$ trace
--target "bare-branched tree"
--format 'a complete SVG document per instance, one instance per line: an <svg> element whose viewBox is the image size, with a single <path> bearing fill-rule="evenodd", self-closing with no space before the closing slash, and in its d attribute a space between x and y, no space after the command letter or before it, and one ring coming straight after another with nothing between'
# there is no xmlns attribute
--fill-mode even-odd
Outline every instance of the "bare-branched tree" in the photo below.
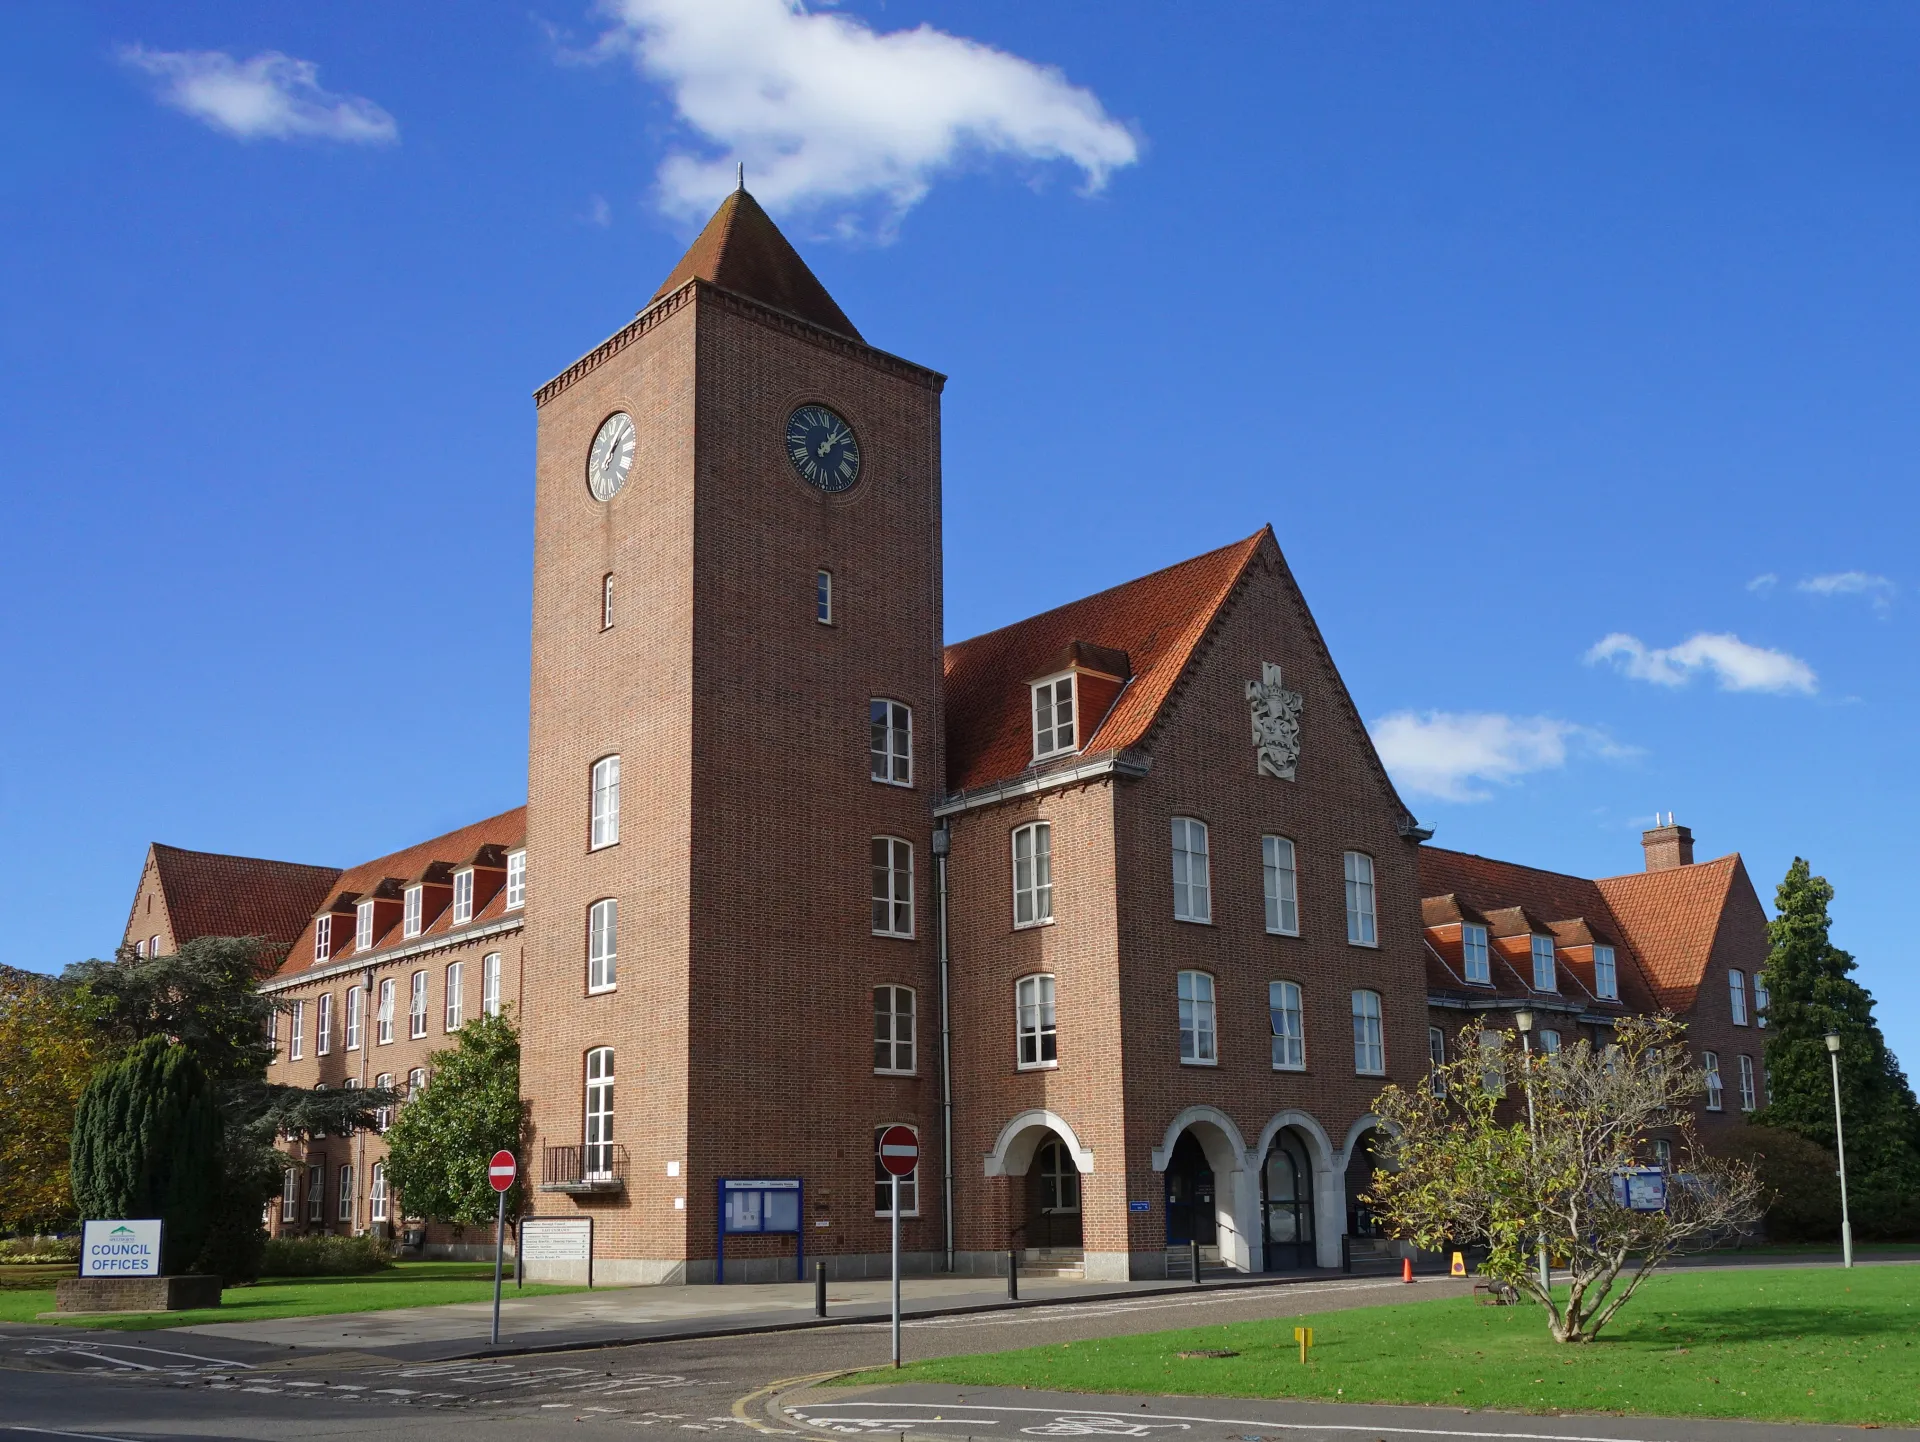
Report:
<svg viewBox="0 0 1920 1442"><path fill-rule="evenodd" d="M1624 1019L1616 1025L1614 1044L1596 1050L1584 1041L1551 1055L1527 1054L1514 1034L1465 1030L1453 1061L1435 1066L1426 1086L1386 1088L1373 1107L1385 1126L1369 1202L1392 1234L1432 1251L1474 1245L1488 1249L1481 1272L1544 1307L1557 1342L1593 1341L1646 1278L1679 1251L1750 1225L1761 1212L1761 1184L1745 1162L1709 1156L1697 1142L1692 1109L1704 1091L1703 1074L1684 1049L1684 1027L1669 1016ZM1568 1273L1563 1290L1543 1285L1536 1258L1542 1245ZM1664 1169L1653 1173L1655 1134L1669 1143Z"/></svg>

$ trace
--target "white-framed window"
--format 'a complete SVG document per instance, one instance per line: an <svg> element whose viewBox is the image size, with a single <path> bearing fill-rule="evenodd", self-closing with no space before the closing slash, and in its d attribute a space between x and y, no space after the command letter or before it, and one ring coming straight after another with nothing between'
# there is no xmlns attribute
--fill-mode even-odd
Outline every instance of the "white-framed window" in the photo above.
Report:
<svg viewBox="0 0 1920 1442"><path fill-rule="evenodd" d="M1052 922L1051 842L1050 822L1039 821L1016 828L1011 835L1014 914L1014 924L1017 929Z"/></svg>
<svg viewBox="0 0 1920 1442"><path fill-rule="evenodd" d="M1274 1070L1305 1070L1304 1019L1301 988L1297 983L1289 981L1274 981L1269 983L1269 1011L1271 1038L1271 1064Z"/></svg>
<svg viewBox="0 0 1920 1442"><path fill-rule="evenodd" d="M1217 1043L1214 980L1210 974L1197 971L1181 971L1177 979L1177 993L1181 1063L1207 1065L1217 1065Z"/></svg>
<svg viewBox="0 0 1920 1442"><path fill-rule="evenodd" d="M1033 757L1037 761L1072 752L1076 747L1074 675L1070 672L1034 683L1031 687L1034 744Z"/></svg>
<svg viewBox="0 0 1920 1442"><path fill-rule="evenodd" d="M908 841L892 837L874 837L871 842L871 910L872 932L877 935L911 938L914 934L913 897L913 848Z"/></svg>
<svg viewBox="0 0 1920 1442"><path fill-rule="evenodd" d="M1440 1075L1441 1068L1447 1063L1445 1034L1442 1028L1435 1026L1429 1026L1428 1034L1431 1085L1436 1095L1445 1095L1445 1085Z"/></svg>
<svg viewBox="0 0 1920 1442"><path fill-rule="evenodd" d="M1021 1070L1057 1066L1056 979L1052 975L1041 974L1021 978L1016 983L1017 1064Z"/></svg>
<svg viewBox="0 0 1920 1442"><path fill-rule="evenodd" d="M1561 1035L1557 1030L1547 1029L1542 1029L1539 1034L1541 1053L1547 1056L1557 1055L1561 1049Z"/></svg>
<svg viewBox="0 0 1920 1442"><path fill-rule="evenodd" d="M297 1000L291 1005L288 1052L289 1060L301 1060L304 1054L305 1015L306 1005L305 1000Z"/></svg>
<svg viewBox="0 0 1920 1442"><path fill-rule="evenodd" d="M332 994L323 992L317 1000L316 1007L316 1055L325 1056L330 1054L332 1047L333 1015Z"/></svg>
<svg viewBox="0 0 1920 1442"><path fill-rule="evenodd" d="M1533 989L1542 992L1557 992L1557 976L1554 938L1550 935L1532 934L1530 940Z"/></svg>
<svg viewBox="0 0 1920 1442"><path fill-rule="evenodd" d="M1596 996L1602 999L1614 1000L1619 998L1617 963L1615 950L1611 945L1596 944L1593 953Z"/></svg>
<svg viewBox="0 0 1920 1442"><path fill-rule="evenodd" d="M355 944L356 950L363 951L371 949L374 941L374 926L375 904L372 899L360 901L356 907L356 923Z"/></svg>
<svg viewBox="0 0 1920 1442"><path fill-rule="evenodd" d="M907 787L912 784L912 715L910 707L896 701L877 698L870 700L870 776L873 781Z"/></svg>
<svg viewBox="0 0 1920 1442"><path fill-rule="evenodd" d="M265 1026L265 1036L272 1050L270 1064L277 1063L280 1059L279 1026L279 1010L276 1008L268 1013Z"/></svg>
<svg viewBox="0 0 1920 1442"><path fill-rule="evenodd" d="M380 981L376 1014L376 1042L383 1045L392 1043L394 1036L395 979L388 978Z"/></svg>
<svg viewBox="0 0 1920 1442"><path fill-rule="evenodd" d="M823 625L832 625L834 621L833 573L829 570L822 568L816 571L814 596L816 621Z"/></svg>
<svg viewBox="0 0 1920 1442"><path fill-rule="evenodd" d="M894 1177L882 1165L879 1153L880 1137L895 1123L889 1123L874 1127L873 1149L874 1155L874 1207L876 1216L892 1216ZM904 1217L918 1216L918 1168L917 1163L913 1171L898 1179L900 1215ZM918 1128L909 1124L903 1124L918 1137Z"/></svg>
<svg viewBox="0 0 1920 1442"><path fill-rule="evenodd" d="M1657 1138L1652 1141L1652 1153L1655 1165L1664 1170L1671 1169L1672 1157L1671 1141L1664 1138Z"/></svg>
<svg viewBox="0 0 1920 1442"><path fill-rule="evenodd" d="M612 629L614 622L614 577L612 573L608 573L603 576L601 603L601 630Z"/></svg>
<svg viewBox="0 0 1920 1442"><path fill-rule="evenodd" d="M418 970L412 973L410 980L409 1037L417 1039L426 1036L428 1028L428 973L424 970Z"/></svg>
<svg viewBox="0 0 1920 1442"><path fill-rule="evenodd" d="M588 1050L585 1060L584 1149L584 1174L587 1179L605 1179L613 1176L613 1147L615 1056L612 1048L600 1047Z"/></svg>
<svg viewBox="0 0 1920 1442"><path fill-rule="evenodd" d="M323 1092L327 1090L327 1085L323 1082L316 1082L313 1088L314 1092ZM323 1130L317 1128L312 1135L316 1138L323 1138L328 1134ZM322 1195L324 1193L324 1184L321 1188Z"/></svg>
<svg viewBox="0 0 1920 1442"><path fill-rule="evenodd" d="M329 960L332 953L332 915L323 914L315 919L314 952L314 960L319 963Z"/></svg>
<svg viewBox="0 0 1920 1442"><path fill-rule="evenodd" d="M384 1223L388 1218L388 1192L385 1162L374 1162L372 1167L369 1197L369 1216L371 1221Z"/></svg>
<svg viewBox="0 0 1920 1442"><path fill-rule="evenodd" d="M873 1061L875 1073L910 1074L915 1071L915 994L912 988L894 985L883 985L873 988Z"/></svg>
<svg viewBox="0 0 1920 1442"><path fill-rule="evenodd" d="M418 936L422 932L423 918L423 898L424 888L418 884L405 888L403 895L403 937L409 938Z"/></svg>
<svg viewBox="0 0 1920 1442"><path fill-rule="evenodd" d="M1756 972L1753 979L1754 1022L1760 1029L1768 1026L1768 1010L1770 1002L1770 996L1765 982L1764 973Z"/></svg>
<svg viewBox="0 0 1920 1442"><path fill-rule="evenodd" d="M1464 979L1470 984L1491 985L1490 957L1487 928L1483 925L1465 922L1462 927L1462 946Z"/></svg>
<svg viewBox="0 0 1920 1442"><path fill-rule="evenodd" d="M1354 1044L1354 1061L1356 1073L1364 1075L1381 1075L1385 1074L1384 1043L1381 998L1378 993L1368 990L1357 990L1352 993L1352 1005Z"/></svg>
<svg viewBox="0 0 1920 1442"><path fill-rule="evenodd" d="M306 1217L310 1223L324 1223L326 1179L324 1162L307 1166L307 1194Z"/></svg>
<svg viewBox="0 0 1920 1442"><path fill-rule="evenodd" d="M474 872L470 868L455 872L453 878L452 913L452 923L457 925L471 921L473 915L474 887Z"/></svg>
<svg viewBox="0 0 1920 1442"><path fill-rule="evenodd" d="M1299 935L1296 854L1294 844L1290 839L1273 834L1262 837L1263 882L1266 931L1274 934Z"/></svg>
<svg viewBox="0 0 1920 1442"><path fill-rule="evenodd" d="M464 1020L464 963L456 961L446 967L443 1030L450 1033L459 1030Z"/></svg>
<svg viewBox="0 0 1920 1442"><path fill-rule="evenodd" d="M618 754L602 758L594 763L591 773L591 807L590 848L596 849L615 844L619 841L620 782L620 759Z"/></svg>
<svg viewBox="0 0 1920 1442"><path fill-rule="evenodd" d="M360 1049L362 1037L364 995L363 988L357 985L349 988L346 995L345 1036L345 1049L351 1051Z"/></svg>
<svg viewBox="0 0 1920 1442"><path fill-rule="evenodd" d="M527 871L527 855L523 849L508 853L507 862L505 910L521 909L525 904Z"/></svg>
<svg viewBox="0 0 1920 1442"><path fill-rule="evenodd" d="M427 1081L428 1074L425 1068L416 1067L409 1070L406 1094L406 1100L410 1101L419 1095L425 1088Z"/></svg>
<svg viewBox="0 0 1920 1442"><path fill-rule="evenodd" d="M280 1215L282 1222L292 1222L298 1219L299 1212L299 1193L300 1179L298 1169L288 1166L283 1172Z"/></svg>
<svg viewBox="0 0 1920 1442"><path fill-rule="evenodd" d="M1745 1027L1748 1023L1748 1005L1745 973L1739 969L1730 969L1728 973L1729 995L1732 1021L1734 1025Z"/></svg>
<svg viewBox="0 0 1920 1442"><path fill-rule="evenodd" d="M1707 1110L1717 1112L1723 1110L1723 1085L1718 1055L1714 1052L1708 1051L1702 1054L1703 1067L1707 1093Z"/></svg>
<svg viewBox="0 0 1920 1442"><path fill-rule="evenodd" d="M1738 1072L1741 1110L1745 1112L1755 1111L1757 1104L1756 1076L1754 1060L1750 1055L1743 1054L1738 1057Z"/></svg>
<svg viewBox="0 0 1920 1442"><path fill-rule="evenodd" d="M148 937L147 956L152 959L160 955L160 938L157 934Z"/></svg>
<svg viewBox="0 0 1920 1442"><path fill-rule="evenodd" d="M1174 816L1171 825L1171 844L1174 914L1176 920L1210 924L1211 914L1208 828L1204 823L1188 817Z"/></svg>
<svg viewBox="0 0 1920 1442"><path fill-rule="evenodd" d="M394 1113L393 1108L390 1104L384 1104L375 1108L375 1131L383 1134L391 1127ZM381 1073L376 1076L374 1084L376 1089L391 1090L393 1083L393 1074Z"/></svg>
<svg viewBox="0 0 1920 1442"><path fill-rule="evenodd" d="M488 953L482 960L483 981L482 1009L486 1016L498 1016L501 1010L502 1000L502 962L501 953Z"/></svg>
<svg viewBox="0 0 1920 1442"><path fill-rule="evenodd" d="M617 900L608 898L593 903L588 910L588 989L590 993L612 990L617 982Z"/></svg>
<svg viewBox="0 0 1920 1442"><path fill-rule="evenodd" d="M1041 1212L1046 1213L1078 1213L1081 1209L1080 1175L1077 1166L1064 1143L1056 1135L1042 1144L1034 1158L1034 1167L1041 1180Z"/></svg>
<svg viewBox="0 0 1920 1442"><path fill-rule="evenodd" d="M352 1163L341 1165L338 1172L337 1195L337 1220L350 1223L354 1220L355 1208L355 1178Z"/></svg>
<svg viewBox="0 0 1920 1442"><path fill-rule="evenodd" d="M1343 863L1348 941L1352 945L1377 946L1375 875L1373 858L1362 852L1347 851Z"/></svg>

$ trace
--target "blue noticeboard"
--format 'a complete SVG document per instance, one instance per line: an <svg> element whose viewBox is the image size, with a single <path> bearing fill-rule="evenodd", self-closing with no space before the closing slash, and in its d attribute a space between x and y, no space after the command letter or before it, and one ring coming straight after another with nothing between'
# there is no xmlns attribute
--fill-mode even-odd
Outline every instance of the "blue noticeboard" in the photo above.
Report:
<svg viewBox="0 0 1920 1442"><path fill-rule="evenodd" d="M1627 1168L1615 1172L1611 1180L1615 1203L1629 1210L1643 1212L1660 1212L1666 1209L1666 1177L1662 1169L1656 1167Z"/></svg>
<svg viewBox="0 0 1920 1442"><path fill-rule="evenodd" d="M724 1283L725 1236L730 1235L793 1234L796 1240L796 1280L804 1272L803 1187L801 1179L720 1179L718 1183L718 1236L716 1282Z"/></svg>

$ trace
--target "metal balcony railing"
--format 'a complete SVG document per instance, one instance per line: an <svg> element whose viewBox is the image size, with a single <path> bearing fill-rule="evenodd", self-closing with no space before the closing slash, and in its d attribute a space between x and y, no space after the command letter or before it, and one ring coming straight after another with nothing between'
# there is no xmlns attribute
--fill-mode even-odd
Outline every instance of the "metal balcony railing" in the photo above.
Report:
<svg viewBox="0 0 1920 1442"><path fill-rule="evenodd" d="M626 1147L618 1144L597 1143L577 1146L551 1146L544 1148L540 1191L585 1194L623 1191L626 1186L628 1160Z"/></svg>

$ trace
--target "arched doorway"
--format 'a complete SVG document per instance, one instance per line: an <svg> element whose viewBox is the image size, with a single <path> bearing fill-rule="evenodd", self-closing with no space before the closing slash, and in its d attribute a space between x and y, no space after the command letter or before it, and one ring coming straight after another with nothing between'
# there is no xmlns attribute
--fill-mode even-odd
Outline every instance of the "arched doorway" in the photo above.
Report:
<svg viewBox="0 0 1920 1442"><path fill-rule="evenodd" d="M1377 1129L1368 1126L1353 1142L1345 1177L1345 1187L1347 1206L1347 1228L1349 1235L1357 1239L1377 1239L1384 1235L1369 1205L1360 1198L1369 1191L1374 1173L1378 1166L1375 1148Z"/></svg>
<svg viewBox="0 0 1920 1442"><path fill-rule="evenodd" d="M1204 1248L1218 1245L1218 1226L1215 1199L1215 1176L1205 1151L1191 1129L1180 1134L1165 1168L1166 1210L1166 1241L1169 1248L1197 1242Z"/></svg>
<svg viewBox="0 0 1920 1442"><path fill-rule="evenodd" d="M1261 1173L1263 1211L1264 1271L1312 1269L1317 1265L1313 1202L1314 1176L1306 1141L1295 1127L1284 1127L1272 1138Z"/></svg>
<svg viewBox="0 0 1920 1442"><path fill-rule="evenodd" d="M1078 1251L1083 1245L1080 1173L1069 1147L1057 1134L1049 1133L1036 1149L1025 1175L1026 1206L1024 1212L1027 1250L1055 1256L1064 1251Z"/></svg>

